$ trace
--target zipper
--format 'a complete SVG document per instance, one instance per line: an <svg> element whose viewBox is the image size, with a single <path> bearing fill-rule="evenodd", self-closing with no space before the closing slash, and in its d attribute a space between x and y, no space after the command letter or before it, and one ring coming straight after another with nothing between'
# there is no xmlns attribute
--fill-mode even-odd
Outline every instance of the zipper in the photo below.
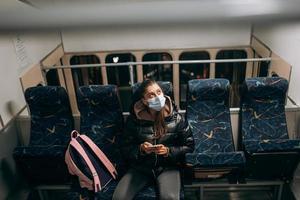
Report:
<svg viewBox="0 0 300 200"><path fill-rule="evenodd" d="M155 179L156 179L156 176L154 170L152 168L152 172Z"/></svg>
<svg viewBox="0 0 300 200"><path fill-rule="evenodd" d="M156 168L157 164L158 158L156 153L155 155L155 165L154 165ZM155 136L154 140L154 144L155 146L157 142L156 139L156 135L154 133L154 138Z"/></svg>

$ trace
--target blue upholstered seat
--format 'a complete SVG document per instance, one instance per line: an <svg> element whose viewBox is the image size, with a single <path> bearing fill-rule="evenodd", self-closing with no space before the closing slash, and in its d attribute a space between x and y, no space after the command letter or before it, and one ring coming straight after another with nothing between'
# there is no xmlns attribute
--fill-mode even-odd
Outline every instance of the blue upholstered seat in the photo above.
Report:
<svg viewBox="0 0 300 200"><path fill-rule="evenodd" d="M233 140L229 108L228 105L229 89L230 85L228 80L224 79L207 79L203 80L190 80L188 84L188 89L187 106L186 117L192 129L195 142L195 149L193 153L186 154L186 163L194 168L210 168L210 169L226 167L242 167L245 163L245 158L243 152L235 152Z"/></svg>
<svg viewBox="0 0 300 200"><path fill-rule="evenodd" d="M256 166L266 166L271 163L274 165L286 162L287 165L297 165L299 158L300 144L300 140L289 140L285 114L285 102L288 85L288 81L279 77L265 77L263 78L254 78L246 79L243 88L240 117L241 143L241 148L246 151L249 158L249 162L256 162ZM293 172L280 172L279 169L276 177L276 171L267 178L272 177L291 178ZM260 163L255 161L255 156L260 156L264 152L265 159L265 163ZM265 153L273 153L272 156L272 160L267 159L271 157ZM262 168L267 174L269 170ZM276 151L277 157L273 156Z"/></svg>
<svg viewBox="0 0 300 200"><path fill-rule="evenodd" d="M91 138L108 157L111 161L115 163L117 167L119 172L125 170L120 168L123 164L119 150L118 145L119 134L121 134L123 127L123 119L119 99L118 100L117 87L114 85L90 85L79 87L77 94L77 98L78 108L81 114L80 121L80 133L85 134Z"/></svg>
<svg viewBox="0 0 300 200"><path fill-rule="evenodd" d="M35 184L60 183L68 181L69 179L68 171L64 162L64 154L70 137L70 133L73 129L73 119L69 103L68 95L63 87L49 86L40 86L29 88L25 91L25 98L30 110L31 122L30 141L28 146L20 146L14 149L14 157L18 167L29 182ZM54 172L57 176L52 176Z"/></svg>

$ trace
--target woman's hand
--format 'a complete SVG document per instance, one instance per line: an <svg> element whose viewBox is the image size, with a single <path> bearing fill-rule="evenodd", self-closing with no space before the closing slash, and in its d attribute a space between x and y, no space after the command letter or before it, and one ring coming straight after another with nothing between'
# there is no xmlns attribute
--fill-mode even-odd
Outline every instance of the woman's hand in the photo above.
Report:
<svg viewBox="0 0 300 200"><path fill-rule="evenodd" d="M154 154L155 153L159 155L168 156L169 152L169 148L163 145L163 144L159 144L155 146L158 147L154 150Z"/></svg>
<svg viewBox="0 0 300 200"><path fill-rule="evenodd" d="M148 142L145 142L141 144L140 147L142 153L144 153L149 154L153 152L153 148L150 148L154 146L152 144Z"/></svg>

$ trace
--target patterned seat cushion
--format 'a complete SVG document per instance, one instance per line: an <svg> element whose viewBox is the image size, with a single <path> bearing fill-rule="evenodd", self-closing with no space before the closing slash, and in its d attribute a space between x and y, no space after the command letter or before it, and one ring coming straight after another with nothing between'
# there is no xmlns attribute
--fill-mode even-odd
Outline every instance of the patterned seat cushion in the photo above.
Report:
<svg viewBox="0 0 300 200"><path fill-rule="evenodd" d="M78 108L80 112L81 116L81 120L80 129L81 134L85 134L91 138L108 157L111 161L117 165L118 171L125 171L124 167L124 163L121 157L119 150L119 137L122 131L123 125L123 118L121 109L118 97L117 88L115 85L90 85L88 86L83 86L79 88L77 94Z"/></svg>
<svg viewBox="0 0 300 200"><path fill-rule="evenodd" d="M73 129L73 119L69 103L68 95L63 87L49 86L39 86L37 87L28 88L25 92L25 98L30 110L31 120L31 132L29 146L20 146L16 148L13 153L13 156L16 161L17 166L30 183L34 184L59 183L64 183L70 179L64 160L64 155L70 136L70 134Z"/></svg>
<svg viewBox="0 0 300 200"><path fill-rule="evenodd" d="M273 146L275 150L285 148L287 148L292 142L285 141L288 139L288 134L285 113L285 95L287 90L288 84L287 80L279 77L267 77L263 78L250 78L245 81L241 107L242 131L242 139L243 145L247 151L256 152L262 151L264 148L269 151L272 151Z"/></svg>
<svg viewBox="0 0 300 200"><path fill-rule="evenodd" d="M276 152L280 151L284 152L291 151L299 151L300 153L300 140L282 139L272 139L270 140L245 140L243 143L245 147L245 150L250 153L263 152Z"/></svg>
<svg viewBox="0 0 300 200"><path fill-rule="evenodd" d="M231 125L230 113L228 105L229 89L230 85L228 80L224 79L209 79L205 80L193 80L189 81L188 90L187 119L192 129L195 142L195 152L186 154L186 162L193 165L194 167L213 167L228 166L244 164L245 162L244 154L241 152L234 152L234 148Z"/></svg>
<svg viewBox="0 0 300 200"><path fill-rule="evenodd" d="M64 161L64 155L67 147L62 145L53 145L51 146L35 146L19 147L15 148L13 156L19 169L29 182L34 185L39 184L62 184L70 182L70 176L68 170ZM55 176L52 175L55 174Z"/></svg>
<svg viewBox="0 0 300 200"><path fill-rule="evenodd" d="M31 158L38 157L64 157L67 146L63 145L54 145L48 146L36 145L34 146L18 147L14 149L14 157L17 158L26 158L33 157Z"/></svg>
<svg viewBox="0 0 300 200"><path fill-rule="evenodd" d="M240 166L244 165L245 161L246 161L243 152L224 152L220 153L190 153L186 154L186 162L191 165L195 168L200 168L219 167L236 166Z"/></svg>
<svg viewBox="0 0 300 200"><path fill-rule="evenodd" d="M280 77L258 77L244 80L241 102L240 119L240 127L241 135L240 146L248 153L247 158L248 159L246 173L250 178L267 179L275 179L292 180L294 172L299 162L299 155L300 149L299 140L289 140L285 112L285 108L286 94L288 86L288 81Z"/></svg>
<svg viewBox="0 0 300 200"><path fill-rule="evenodd" d="M193 80L189 81L189 85L187 113L187 118L192 130L195 142L195 152L200 153L209 153L230 152L234 151L233 140L232 135L230 115L229 109L225 102L228 97L229 81L224 79L213 79L211 80Z"/></svg>
<svg viewBox="0 0 300 200"><path fill-rule="evenodd" d="M25 92L25 98L30 110L31 122L31 128L30 145L67 145L70 136L69 135L73 128L73 119L72 114L69 103L68 95L63 87L51 86L40 86L36 87L28 88Z"/></svg>

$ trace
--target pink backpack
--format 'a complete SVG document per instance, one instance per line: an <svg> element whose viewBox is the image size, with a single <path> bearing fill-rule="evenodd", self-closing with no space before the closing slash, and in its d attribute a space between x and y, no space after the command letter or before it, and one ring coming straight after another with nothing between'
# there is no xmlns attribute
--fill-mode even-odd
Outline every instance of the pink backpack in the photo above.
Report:
<svg viewBox="0 0 300 200"><path fill-rule="evenodd" d="M95 192L101 191L112 179L116 179L117 172L114 166L106 156L99 148L90 138L85 135L80 135L75 129L71 133L71 140L67 150L65 154L65 161L68 167L70 174L78 176L80 185L82 188L86 188Z"/></svg>

